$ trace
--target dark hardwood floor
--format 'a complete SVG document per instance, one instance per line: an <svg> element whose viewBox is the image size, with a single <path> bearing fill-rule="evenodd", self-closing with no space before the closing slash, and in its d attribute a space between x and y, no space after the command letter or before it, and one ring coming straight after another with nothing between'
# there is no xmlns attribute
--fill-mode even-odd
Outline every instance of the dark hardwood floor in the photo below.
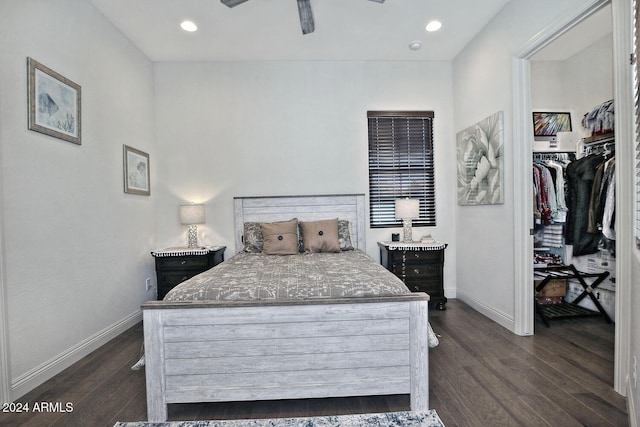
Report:
<svg viewBox="0 0 640 427"><path fill-rule="evenodd" d="M432 327L440 337L440 346L430 351L430 406L436 410L446 426L612 426L619 427L628 425L625 399L613 391L614 326L608 325L601 319L590 319L554 321L549 329L536 321L536 336L519 338L457 300L450 300L445 311L430 311ZM21 398L17 402L28 403L31 409L42 402L72 404L72 411L33 412L18 414L0 413L0 426L112 426L117 421L146 420L146 406L144 372L129 369L138 358L142 341L142 326L137 325ZM172 420L261 418L408 410L408 396L401 396L214 404L171 405L169 413Z"/></svg>

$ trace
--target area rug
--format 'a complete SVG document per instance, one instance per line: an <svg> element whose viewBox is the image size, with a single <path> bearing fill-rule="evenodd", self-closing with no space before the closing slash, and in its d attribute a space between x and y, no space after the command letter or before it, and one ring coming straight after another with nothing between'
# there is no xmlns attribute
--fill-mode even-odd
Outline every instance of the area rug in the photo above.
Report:
<svg viewBox="0 0 640 427"><path fill-rule="evenodd" d="M118 422L113 427L367 427L371 426L378 427L445 427L434 409L427 412L401 412L370 414L364 414L329 416L313 417L287 418L230 420L194 421L148 422Z"/></svg>

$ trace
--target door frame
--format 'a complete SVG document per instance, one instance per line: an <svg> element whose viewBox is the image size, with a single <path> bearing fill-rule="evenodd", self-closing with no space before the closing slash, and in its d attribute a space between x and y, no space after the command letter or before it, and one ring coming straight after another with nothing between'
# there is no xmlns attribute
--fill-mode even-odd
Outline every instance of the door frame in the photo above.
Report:
<svg viewBox="0 0 640 427"><path fill-rule="evenodd" d="M616 101L616 138L633 141L633 101L628 95L633 93L631 67L622 67L631 52L631 9L626 0L581 0L571 9L573 13L552 22L528 42L513 58L513 68L514 142L514 170L530 171L532 166L532 124L530 120L531 106L531 89L530 58L552 41L566 32L579 22L608 4L612 5L614 52L614 94ZM533 335L534 329L533 288L530 281L533 276L533 239L529 232L533 227L532 177L530 173L514 173L514 245L515 255L514 266L516 283L515 296L515 332L520 335ZM624 396L629 363L630 311L630 291L624 284L631 283L630 261L622 248L630 248L628 239L633 237L633 223L618 215L616 221L618 229L616 273L617 282L615 323L614 390ZM616 176L617 194L634 194L627 189L634 168L621 167L616 162ZM617 212L633 212L633 197L617 197ZM629 153L617 153L620 157L625 155L634 158L632 147Z"/></svg>
<svg viewBox="0 0 640 427"><path fill-rule="evenodd" d="M8 315L8 309L6 293L5 245L4 222L4 197L2 176L0 173L0 402L13 402L11 386L11 382L9 356ZM0 164L2 164L2 148L1 144L2 140L0 136Z"/></svg>
<svg viewBox="0 0 640 427"><path fill-rule="evenodd" d="M6 297L4 259L4 239L3 226L4 222L3 217L3 203L0 197L0 378L0 402L12 402L11 383L9 358L8 319ZM0 179L0 196L2 195L1 177Z"/></svg>

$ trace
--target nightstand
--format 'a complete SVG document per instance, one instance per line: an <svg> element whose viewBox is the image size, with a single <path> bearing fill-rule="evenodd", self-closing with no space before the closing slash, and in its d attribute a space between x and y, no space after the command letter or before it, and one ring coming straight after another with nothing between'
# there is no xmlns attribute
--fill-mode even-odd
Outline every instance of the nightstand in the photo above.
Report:
<svg viewBox="0 0 640 427"><path fill-rule="evenodd" d="M180 283L190 278L215 266L224 261L224 256L225 246L217 246L215 247L193 248L169 248L151 252L155 259L158 292L157 299L161 301L170 290Z"/></svg>
<svg viewBox="0 0 640 427"><path fill-rule="evenodd" d="M445 310L447 299L444 294L443 280L444 250L449 245L437 242L428 244L416 242L377 242L380 249L380 260L382 265L402 280L412 292L424 292L430 295L430 303L440 310Z"/></svg>

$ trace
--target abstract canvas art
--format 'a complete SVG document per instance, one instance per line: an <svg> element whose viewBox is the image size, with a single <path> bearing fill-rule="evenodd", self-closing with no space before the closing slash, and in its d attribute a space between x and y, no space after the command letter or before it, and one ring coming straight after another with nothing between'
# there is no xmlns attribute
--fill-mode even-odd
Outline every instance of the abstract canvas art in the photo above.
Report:
<svg viewBox="0 0 640 427"><path fill-rule="evenodd" d="M457 165L458 177L457 182L458 204L462 206L477 205L502 204L504 200L503 191L503 174L504 168L503 157L504 137L503 112L500 111L457 133L456 137L457 147Z"/></svg>

